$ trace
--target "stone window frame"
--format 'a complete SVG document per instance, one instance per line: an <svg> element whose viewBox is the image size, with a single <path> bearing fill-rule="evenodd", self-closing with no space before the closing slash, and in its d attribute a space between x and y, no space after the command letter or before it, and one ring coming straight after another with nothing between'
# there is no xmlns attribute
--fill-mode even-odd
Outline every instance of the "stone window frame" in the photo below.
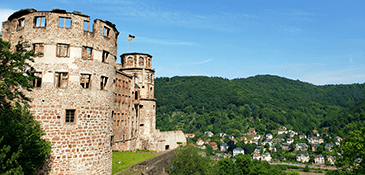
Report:
<svg viewBox="0 0 365 175"><path fill-rule="evenodd" d="M108 37L109 39L110 35L110 28L109 28L105 26L104 27L103 32L103 36L106 37Z"/></svg>
<svg viewBox="0 0 365 175"><path fill-rule="evenodd" d="M133 57L129 56L128 58L127 56L127 66L133 66L134 62L133 61Z"/></svg>
<svg viewBox="0 0 365 175"><path fill-rule="evenodd" d="M18 18L17 29L18 30L20 30L24 28L25 24L25 18L20 18L19 20Z"/></svg>
<svg viewBox="0 0 365 175"><path fill-rule="evenodd" d="M55 79L54 83L56 88L67 88L68 86L69 77L69 73L68 72L60 71L58 72L57 70L54 75L54 81ZM62 74L66 74L66 81L62 81L59 77L64 78L63 76L65 75ZM64 87L60 86L63 84L66 83L66 86ZM56 75L59 74L58 76Z"/></svg>
<svg viewBox="0 0 365 175"><path fill-rule="evenodd" d="M82 46L82 59L89 60L93 60L93 48L91 47L86 46Z"/></svg>
<svg viewBox="0 0 365 175"><path fill-rule="evenodd" d="M47 20L46 16L35 16L34 19L34 27L37 28L43 28L47 26ZM44 22L44 23L41 22L45 21ZM43 24L45 25L42 25Z"/></svg>
<svg viewBox="0 0 365 175"><path fill-rule="evenodd" d="M91 76L93 75L89 73L81 73L80 76L80 85L82 89L91 89L92 80ZM85 76L88 76L88 82L86 82L87 80ZM82 80L83 79L85 80Z"/></svg>
<svg viewBox="0 0 365 175"><path fill-rule="evenodd" d="M36 57L43 57L44 55L44 43L33 43L32 46L32 50L33 50L36 55L37 53Z"/></svg>
<svg viewBox="0 0 365 175"><path fill-rule="evenodd" d="M109 52L104 50L103 49L102 56L102 62L104 63L108 63Z"/></svg>
<svg viewBox="0 0 365 175"><path fill-rule="evenodd" d="M65 57L70 57L70 44L61 43L57 43L56 46L56 56L59 57L63 57L67 58ZM63 51L59 50L63 48L66 48L67 49L66 54L67 55L59 55L65 51Z"/></svg>
<svg viewBox="0 0 365 175"><path fill-rule="evenodd" d="M58 25L59 28L64 28L71 29L72 25L72 21L71 17L69 17L59 16L59 20ZM63 24L61 23L61 19L63 19ZM68 20L69 22L69 27L68 24ZM62 26L59 25L61 24Z"/></svg>
<svg viewBox="0 0 365 175"><path fill-rule="evenodd" d="M100 83L100 90L109 90L107 89L108 77L104 76L101 76Z"/></svg>
<svg viewBox="0 0 365 175"><path fill-rule="evenodd" d="M75 109L71 109L72 108L68 109L65 109L65 113L64 117L65 115L64 123L67 124L76 124L77 116L77 110ZM68 112L70 112L70 114L73 114L73 118L69 118L68 116ZM71 120L72 119L74 120Z"/></svg>
<svg viewBox="0 0 365 175"><path fill-rule="evenodd" d="M42 72L40 71L34 71L30 73L32 74L31 75L34 77L37 77L33 80L32 81L33 88L41 88L42 86Z"/></svg>

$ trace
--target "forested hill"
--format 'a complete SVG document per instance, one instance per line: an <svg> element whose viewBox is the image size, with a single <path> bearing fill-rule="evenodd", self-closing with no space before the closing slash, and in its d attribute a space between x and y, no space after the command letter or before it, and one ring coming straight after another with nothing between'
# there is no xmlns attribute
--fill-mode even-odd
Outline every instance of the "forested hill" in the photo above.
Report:
<svg viewBox="0 0 365 175"><path fill-rule="evenodd" d="M155 96L157 99L157 128L163 130L182 130L189 133L194 132L201 132L209 130L215 133L224 132L232 134L247 131L247 127L254 127L260 132L274 130L281 126L285 125L289 129L304 132L323 126L324 119L330 114L334 115L348 107L365 98L365 84L337 85L316 86L311 84L276 76L266 75L260 75L243 79L236 79L230 80L217 77L204 77L200 76L188 77L156 78L155 83Z"/></svg>

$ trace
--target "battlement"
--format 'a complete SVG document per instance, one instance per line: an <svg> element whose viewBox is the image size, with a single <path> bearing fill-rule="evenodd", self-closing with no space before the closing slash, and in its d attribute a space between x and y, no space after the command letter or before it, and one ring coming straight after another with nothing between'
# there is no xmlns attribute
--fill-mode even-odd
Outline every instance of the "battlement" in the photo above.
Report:
<svg viewBox="0 0 365 175"><path fill-rule="evenodd" d="M148 54L142 53L125 53L120 56L121 58L122 68L125 69L136 69L134 68L143 69L152 69L152 56Z"/></svg>

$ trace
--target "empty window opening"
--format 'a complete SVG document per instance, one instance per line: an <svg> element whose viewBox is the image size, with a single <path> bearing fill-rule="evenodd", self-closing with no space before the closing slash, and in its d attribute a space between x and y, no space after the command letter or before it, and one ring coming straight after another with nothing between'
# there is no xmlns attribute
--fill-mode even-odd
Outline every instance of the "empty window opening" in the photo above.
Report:
<svg viewBox="0 0 365 175"><path fill-rule="evenodd" d="M55 86L59 88L66 88L68 85L68 79L69 77L67 72L56 72L55 75Z"/></svg>
<svg viewBox="0 0 365 175"><path fill-rule="evenodd" d="M169 145L165 145L165 150L169 150Z"/></svg>
<svg viewBox="0 0 365 175"><path fill-rule="evenodd" d="M34 43L33 46L33 51L35 52L36 56L42 57L44 54L44 44L42 43Z"/></svg>
<svg viewBox="0 0 365 175"><path fill-rule="evenodd" d="M139 59L139 65L142 66L144 65L144 59L145 58L141 57Z"/></svg>
<svg viewBox="0 0 365 175"><path fill-rule="evenodd" d="M82 57L83 59L87 59L92 60L92 52L93 54L92 50L94 50L90 47L87 47L83 46L82 49Z"/></svg>
<svg viewBox="0 0 365 175"><path fill-rule="evenodd" d="M90 22L88 21L84 21L84 31L89 31L90 25L89 27Z"/></svg>
<svg viewBox="0 0 365 175"><path fill-rule="evenodd" d="M140 126L144 126L144 124L140 124Z"/></svg>
<svg viewBox="0 0 365 175"><path fill-rule="evenodd" d="M35 21L34 19L35 23L35 27L46 27L46 17L44 16L38 16L40 17L35 17Z"/></svg>
<svg viewBox="0 0 365 175"><path fill-rule="evenodd" d="M100 84L101 90L106 90L106 86L108 78L109 77L101 76L101 80Z"/></svg>
<svg viewBox="0 0 365 175"><path fill-rule="evenodd" d="M70 45L68 44L57 44L57 48L55 49L57 49L56 54L57 57L69 57L69 51Z"/></svg>
<svg viewBox="0 0 365 175"><path fill-rule="evenodd" d="M23 18L21 19L19 19L18 22L17 28L20 29L24 27L24 25L25 19Z"/></svg>
<svg viewBox="0 0 365 175"><path fill-rule="evenodd" d="M111 147L114 143L114 136L111 136L110 141L110 145Z"/></svg>
<svg viewBox="0 0 365 175"><path fill-rule="evenodd" d="M61 17L59 17L59 27L64 28L71 28L71 18Z"/></svg>
<svg viewBox="0 0 365 175"><path fill-rule="evenodd" d="M77 110L73 109L68 109L70 110L66 110L65 121L67 123L73 123L75 120L75 111Z"/></svg>
<svg viewBox="0 0 365 175"><path fill-rule="evenodd" d="M33 87L41 87L42 81L42 73L40 72L35 72L31 74L33 75L32 76L36 77L35 78L32 83Z"/></svg>
<svg viewBox="0 0 365 175"><path fill-rule="evenodd" d="M82 88L86 88L86 89L90 88L91 79L91 75L89 74L81 74L80 79L80 84Z"/></svg>
<svg viewBox="0 0 365 175"><path fill-rule="evenodd" d="M133 65L133 61L132 57L128 57L128 60L127 65L132 66Z"/></svg>
<svg viewBox="0 0 365 175"><path fill-rule="evenodd" d="M110 29L106 27L104 27L104 36L109 37L110 31Z"/></svg>
<svg viewBox="0 0 365 175"><path fill-rule="evenodd" d="M138 100L138 96L139 96L137 91L136 93L135 91L135 100Z"/></svg>
<svg viewBox="0 0 365 175"><path fill-rule="evenodd" d="M105 51L103 51L102 58L102 62L105 62L106 63L108 58L109 52Z"/></svg>

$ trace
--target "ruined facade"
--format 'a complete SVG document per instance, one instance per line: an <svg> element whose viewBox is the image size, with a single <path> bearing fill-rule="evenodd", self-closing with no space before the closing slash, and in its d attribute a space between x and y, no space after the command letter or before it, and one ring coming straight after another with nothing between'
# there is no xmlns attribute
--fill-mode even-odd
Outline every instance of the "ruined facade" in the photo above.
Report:
<svg viewBox="0 0 365 175"><path fill-rule="evenodd" d="M154 96L154 71L151 67L152 59L151 55L139 53L128 53L121 55L122 64L117 64L117 40L119 32L112 22L96 19L91 26L90 17L75 11L71 13L63 10L55 9L51 11L37 11L33 9L23 9L12 14L2 26L2 39L10 43L13 51L21 35L38 55L34 59L32 65L35 69L34 75L40 78L33 82L35 89L31 92L26 92L28 96L32 98L31 109L35 119L39 121L46 134L43 138L52 142L52 152L47 164L39 170L39 174L111 174L112 168L112 150L126 151L133 151L137 149L148 149L160 151L176 148L180 144L185 144L184 134L180 131L161 132L155 129L155 116L156 100Z"/></svg>

